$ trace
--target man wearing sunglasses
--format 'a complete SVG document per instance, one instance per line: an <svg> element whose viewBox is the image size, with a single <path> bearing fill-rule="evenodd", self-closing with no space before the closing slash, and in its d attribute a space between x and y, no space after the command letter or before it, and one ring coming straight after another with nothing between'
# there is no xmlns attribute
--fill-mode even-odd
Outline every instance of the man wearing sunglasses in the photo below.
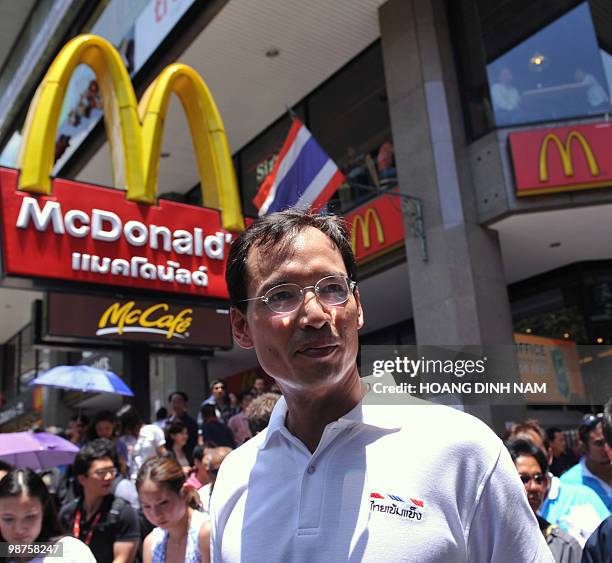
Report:
<svg viewBox="0 0 612 563"><path fill-rule="evenodd" d="M583 556L582 563L608 563L612 561L612 516L610 516L598 527L588 540L585 546ZM604 450L612 463L612 396L605 406L602 421L602 426L605 442Z"/></svg>
<svg viewBox="0 0 612 563"><path fill-rule="evenodd" d="M241 347L254 349L263 370L275 379L283 394L273 409L268 427L229 455L221 466L212 497L212 552L215 563L296 562L386 561L531 563L552 562L552 557L538 528L510 458L499 439L481 421L444 406L366 405L357 363L358 332L365 322L356 280L356 266L347 231L337 218L290 210L260 218L231 244L226 276L231 302L230 316L234 338Z"/></svg>
<svg viewBox="0 0 612 563"><path fill-rule="evenodd" d="M543 518L538 512L545 498L549 485L548 464L544 453L529 440L518 438L514 438L507 442L506 446L514 462L520 478L525 488L529 504L537 518L540 529L557 563L580 563L582 554L582 549L579 543L568 533L556 525Z"/></svg>
<svg viewBox="0 0 612 563"><path fill-rule="evenodd" d="M612 464L605 450L605 441L602 426L603 413L597 415L589 414L585 415L579 428L579 437L585 448L584 454L579 463L564 473L561 477L562 483L575 484L582 484L591 488L601 499L608 509L612 512Z"/></svg>

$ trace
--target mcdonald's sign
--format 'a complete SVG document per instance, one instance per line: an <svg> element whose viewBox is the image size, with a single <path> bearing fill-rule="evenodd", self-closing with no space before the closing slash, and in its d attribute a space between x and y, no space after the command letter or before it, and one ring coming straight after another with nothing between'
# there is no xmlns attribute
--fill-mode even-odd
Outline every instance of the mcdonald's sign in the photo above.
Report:
<svg viewBox="0 0 612 563"><path fill-rule="evenodd" d="M149 87L138 104L127 72L119 54L109 42L97 36L82 35L67 43L51 65L36 93L26 118L18 170L0 169L0 196L3 244L3 272L7 276L63 280L84 283L95 283L222 298L227 296L224 274L227 251L235 233L244 228L234 170L222 120L211 94L202 78L188 66L177 63L166 67ZM124 191L58 179L51 180L57 124L69 80L78 64L88 64L95 73L103 103L105 124L111 153L115 186ZM156 199L158 168L164 121L171 93L178 95L190 127L199 172L204 208Z"/></svg>
<svg viewBox="0 0 612 563"><path fill-rule="evenodd" d="M612 159L609 155L609 148L612 143L612 126L606 122L602 123L518 132L509 134L510 148L514 167L518 196L534 195L593 188L607 187L612 185Z"/></svg>
<svg viewBox="0 0 612 563"><path fill-rule="evenodd" d="M401 203L398 197L390 194L385 194L347 214L346 220L350 227L352 246L357 262L361 264L374 259L399 247L404 244L404 234ZM399 192L398 188L394 188L393 192Z"/></svg>

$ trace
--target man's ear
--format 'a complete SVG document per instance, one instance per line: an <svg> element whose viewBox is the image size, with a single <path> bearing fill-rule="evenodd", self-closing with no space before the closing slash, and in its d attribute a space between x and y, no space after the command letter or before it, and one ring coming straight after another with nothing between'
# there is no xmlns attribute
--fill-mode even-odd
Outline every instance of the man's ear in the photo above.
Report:
<svg viewBox="0 0 612 563"><path fill-rule="evenodd" d="M354 296L358 310L358 329L361 329L364 325L364 319L363 310L361 304L360 297L359 288L355 288L354 295Z"/></svg>
<svg viewBox="0 0 612 563"><path fill-rule="evenodd" d="M234 307L230 307L230 322L234 339L241 348L248 349L252 349L254 346L250 334L250 329L247 318L246 313L241 312L240 310Z"/></svg>
<svg viewBox="0 0 612 563"><path fill-rule="evenodd" d="M83 475L78 475L76 476L77 480L81 486L84 486L85 476Z"/></svg>

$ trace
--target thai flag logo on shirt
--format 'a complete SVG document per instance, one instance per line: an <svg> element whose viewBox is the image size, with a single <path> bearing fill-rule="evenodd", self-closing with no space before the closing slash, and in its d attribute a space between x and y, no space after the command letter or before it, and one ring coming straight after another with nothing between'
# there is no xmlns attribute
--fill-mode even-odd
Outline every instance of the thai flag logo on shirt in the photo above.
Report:
<svg viewBox="0 0 612 563"><path fill-rule="evenodd" d="M317 211L327 202L344 181L345 177L334 162L323 150L309 131L299 119L294 118L291 128L272 171L264 181L253 202L259 209L258 214L260 216L294 207L305 210L310 209Z"/></svg>
<svg viewBox="0 0 612 563"><path fill-rule="evenodd" d="M371 490L369 497L370 511L385 514L391 516L398 517L405 520L412 520L416 522L420 522L424 515L424 501L416 498L408 498L407 502L403 497L396 494L389 493L383 494Z"/></svg>

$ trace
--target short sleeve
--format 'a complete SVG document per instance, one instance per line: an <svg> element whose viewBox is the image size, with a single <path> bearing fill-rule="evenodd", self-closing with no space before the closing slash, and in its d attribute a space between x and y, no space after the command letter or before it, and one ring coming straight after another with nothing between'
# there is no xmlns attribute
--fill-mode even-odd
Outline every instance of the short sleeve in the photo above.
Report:
<svg viewBox="0 0 612 563"><path fill-rule="evenodd" d="M115 533L115 537L117 541L128 541L136 539L140 539L140 527L137 513L129 503L123 502L120 510Z"/></svg>
<svg viewBox="0 0 612 563"><path fill-rule="evenodd" d="M468 562L473 563L554 563L552 555L539 528L535 516L528 503L524 488L519 480L517 471L507 451L500 442L500 449L497 460L492 469L484 478L479 488L479 494L472 518L469 524L468 537Z"/></svg>

